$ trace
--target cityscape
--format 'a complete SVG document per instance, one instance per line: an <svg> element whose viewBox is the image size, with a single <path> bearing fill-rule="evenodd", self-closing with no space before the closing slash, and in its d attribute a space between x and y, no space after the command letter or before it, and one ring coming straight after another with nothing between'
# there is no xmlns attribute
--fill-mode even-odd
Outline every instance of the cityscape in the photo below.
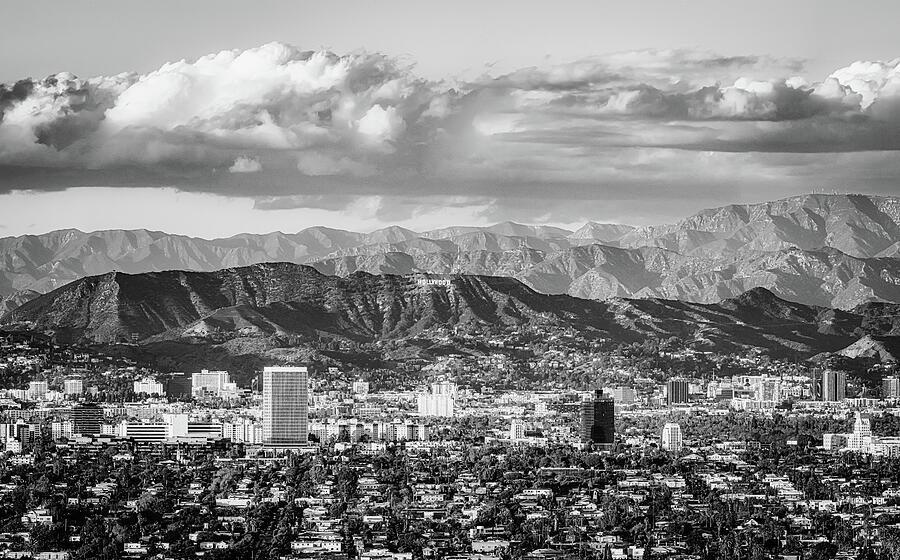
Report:
<svg viewBox="0 0 900 560"><path fill-rule="evenodd" d="M863 386L827 365L811 368L756 356L735 357L655 350L673 362L713 364L683 377L644 367L645 357L567 353L561 340L528 364L536 370L594 368L603 387L509 387L501 372L511 367L502 348L482 359L450 354L428 365L410 382L384 383L375 371L337 371L337 367L267 366L241 386L225 371L161 373L132 360L55 344L40 336L9 332L0 345L2 378L38 379L2 392L4 526L0 546L6 557L315 558L615 558L890 557L898 551L896 516L900 513L900 379L895 365L884 368L881 384ZM481 380L476 384L461 377L461 371ZM717 375L724 368L736 368L732 376Z"/></svg>
<svg viewBox="0 0 900 560"><path fill-rule="evenodd" d="M6 5L0 43L0 560L900 560L900 53L896 39L900 4L883 0L757 0L753 3L565 0L422 1L160 0L154 2L30 0Z"/></svg>

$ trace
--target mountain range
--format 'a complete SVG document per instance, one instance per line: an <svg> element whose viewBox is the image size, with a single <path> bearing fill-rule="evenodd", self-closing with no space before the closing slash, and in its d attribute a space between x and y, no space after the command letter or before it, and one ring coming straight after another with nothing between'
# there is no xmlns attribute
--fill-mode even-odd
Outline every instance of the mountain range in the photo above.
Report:
<svg viewBox="0 0 900 560"><path fill-rule="evenodd" d="M900 302L900 198L859 195L833 195L813 194L758 204L732 205L703 211L674 224L639 228L625 225L589 223L575 231L546 226L530 226L507 222L488 227L452 227L420 233L394 226L366 234L315 226L295 233L244 234L210 240L145 230L112 230L87 233L72 229L0 239L0 312L12 310L29 300L79 278L116 271L135 274L169 270L211 271L268 262L308 264L324 274L346 276L361 271L376 274L436 273L513 277L544 294L566 294L598 300L613 298L664 298L710 304L760 286L791 301L849 310L869 301Z"/></svg>
<svg viewBox="0 0 900 560"><path fill-rule="evenodd" d="M900 304L871 303L846 311L789 302L760 287L712 305L654 298L595 301L564 295L541 294L513 278L461 275L444 276L433 282L435 277L353 274L347 277L327 276L308 266L285 263L266 263L211 272L164 271L138 274L112 273L83 278L30 301L1 317L0 322L54 334L59 340L96 343L135 342L142 344L178 341L218 346L236 340L253 341L287 339L295 346L325 339L363 343L379 343L433 337L444 333L481 334L514 330L542 334L561 328L601 342L622 343L677 337L698 349L735 352L759 347L776 356L804 357L842 350L865 336L887 337L900 335Z"/></svg>

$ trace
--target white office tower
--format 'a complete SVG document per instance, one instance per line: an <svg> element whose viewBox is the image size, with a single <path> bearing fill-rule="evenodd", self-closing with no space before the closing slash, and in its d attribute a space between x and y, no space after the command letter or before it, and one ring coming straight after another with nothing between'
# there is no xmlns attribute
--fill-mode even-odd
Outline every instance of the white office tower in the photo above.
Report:
<svg viewBox="0 0 900 560"><path fill-rule="evenodd" d="M418 411L420 416L449 417L454 417L455 400L457 389L455 384L448 382L439 382L431 384L431 393L422 393L418 395Z"/></svg>
<svg viewBox="0 0 900 560"><path fill-rule="evenodd" d="M896 376L888 376L883 379L883 385L882 383L883 390L882 394L885 399L895 399L900 398L900 377Z"/></svg>
<svg viewBox="0 0 900 560"><path fill-rule="evenodd" d="M273 446L293 446L308 443L308 372L306 367L265 367L263 374L263 444Z"/></svg>
<svg viewBox="0 0 900 560"><path fill-rule="evenodd" d="M226 371L212 371L204 369L199 372L192 373L192 393L202 395L209 394L218 396L229 388L231 384L230 379L230 374Z"/></svg>
<svg viewBox="0 0 900 560"><path fill-rule="evenodd" d="M855 415L854 429L847 439L847 447L849 450L858 451L866 453L870 453L872 449L872 441L871 422L869 418L857 412Z"/></svg>
<svg viewBox="0 0 900 560"><path fill-rule="evenodd" d="M48 385L46 381L33 381L29 382L29 386L26 394L28 399L35 401L44 399L48 391Z"/></svg>
<svg viewBox="0 0 900 560"><path fill-rule="evenodd" d="M682 432L679 424L670 422L667 422L664 426L662 431L661 440L662 448L667 451L674 452L678 452L683 448Z"/></svg>
<svg viewBox="0 0 900 560"><path fill-rule="evenodd" d="M360 381L354 381L352 385L352 392L356 395L364 396L369 393L369 382L358 380Z"/></svg>
<svg viewBox="0 0 900 560"><path fill-rule="evenodd" d="M63 387L63 391L65 395L81 395L83 392L83 383L81 379L68 379L64 380Z"/></svg>
<svg viewBox="0 0 900 560"><path fill-rule="evenodd" d="M516 418L511 421L510 432L510 440L515 441L524 439L525 435L525 423L523 420Z"/></svg>

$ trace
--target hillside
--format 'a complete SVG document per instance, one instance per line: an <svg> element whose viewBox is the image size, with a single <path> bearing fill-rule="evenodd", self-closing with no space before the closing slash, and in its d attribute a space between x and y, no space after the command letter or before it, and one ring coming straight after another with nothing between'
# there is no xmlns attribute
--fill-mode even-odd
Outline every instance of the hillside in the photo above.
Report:
<svg viewBox="0 0 900 560"><path fill-rule="evenodd" d="M325 274L349 275L358 270L376 274L426 273L507 276L519 279L537 291L602 300L616 297L677 299L708 304L762 286L787 299L815 305L849 309L870 301L900 302L900 199L859 195L808 195L759 204L735 205L706 210L674 224L641 228L590 222L576 231L506 222L486 227L458 226L420 233L394 226L366 234L321 227L308 228L295 233L241 234L228 238L209 240L143 230L114 230L89 233L72 230L0 239L0 314L32 298L83 277L116 271L133 274L169 270L212 271L267 262L309 264Z"/></svg>
<svg viewBox="0 0 900 560"><path fill-rule="evenodd" d="M56 334L59 339L105 343L135 340L143 343L182 340L216 343L232 339L257 340L278 337L299 344L327 338L360 342L398 341L416 337L435 337L440 330L455 329L457 333L492 332L521 329L545 332L563 328L605 342L634 342L652 338L678 337L702 349L733 351L756 347L777 355L805 356L840 350L866 334L881 335L897 334L898 318L862 307L850 312L788 302L761 288L715 304L700 304L662 299L612 299L601 302L560 295L542 295L514 279L485 276L448 275L449 286L420 286L420 276L371 275L357 272L347 277L326 276L307 266L276 262L210 272L171 271L139 274L112 273L81 279L31 301L2 317L2 322Z"/></svg>

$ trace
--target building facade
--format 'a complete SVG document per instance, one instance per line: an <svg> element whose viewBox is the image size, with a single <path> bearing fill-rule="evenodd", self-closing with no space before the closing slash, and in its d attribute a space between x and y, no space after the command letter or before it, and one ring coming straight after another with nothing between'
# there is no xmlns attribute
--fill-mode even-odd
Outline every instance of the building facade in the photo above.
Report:
<svg viewBox="0 0 900 560"><path fill-rule="evenodd" d="M846 375L843 371L827 370L822 373L821 382L821 400L825 401L834 402L843 401L846 396Z"/></svg>
<svg viewBox="0 0 900 560"><path fill-rule="evenodd" d="M672 452L679 452L683 446L682 432L679 424L671 422L667 422L663 428L661 436L661 443L662 449Z"/></svg>
<svg viewBox="0 0 900 560"><path fill-rule="evenodd" d="M308 371L306 367L265 367L263 374L263 443L272 446L289 446L305 444L308 440Z"/></svg>
<svg viewBox="0 0 900 560"><path fill-rule="evenodd" d="M886 399L895 399L900 398L900 377L894 376L888 376L883 379L882 386L882 396Z"/></svg>
<svg viewBox="0 0 900 560"><path fill-rule="evenodd" d="M614 443L615 433L615 419L614 401L599 390L595 390L592 396L582 401L581 406L581 427L580 434L582 442L605 446L610 446Z"/></svg>
<svg viewBox="0 0 900 560"><path fill-rule="evenodd" d="M102 409L98 406L94 405L81 405L73 408L71 415L74 433L85 435L93 435L100 434L104 414Z"/></svg>
<svg viewBox="0 0 900 560"><path fill-rule="evenodd" d="M689 382L684 379L672 379L667 382L666 391L666 399L667 405L679 404L689 402Z"/></svg>

